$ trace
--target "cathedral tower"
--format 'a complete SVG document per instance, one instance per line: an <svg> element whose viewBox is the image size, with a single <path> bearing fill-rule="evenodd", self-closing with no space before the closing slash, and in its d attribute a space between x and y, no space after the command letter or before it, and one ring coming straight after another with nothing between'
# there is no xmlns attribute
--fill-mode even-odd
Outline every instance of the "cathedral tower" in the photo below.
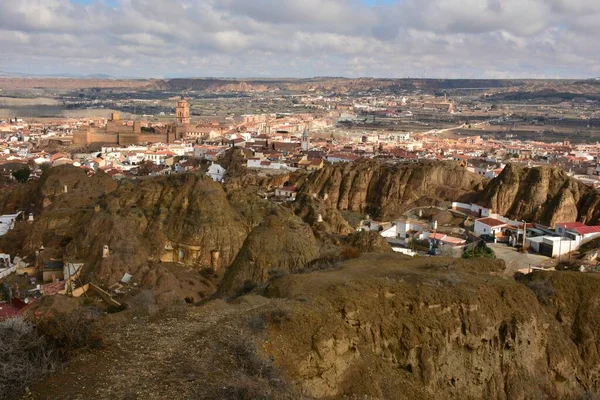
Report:
<svg viewBox="0 0 600 400"><path fill-rule="evenodd" d="M190 115L189 104L186 99L182 96L180 100L177 102L176 113L176 124L181 125L190 125Z"/></svg>

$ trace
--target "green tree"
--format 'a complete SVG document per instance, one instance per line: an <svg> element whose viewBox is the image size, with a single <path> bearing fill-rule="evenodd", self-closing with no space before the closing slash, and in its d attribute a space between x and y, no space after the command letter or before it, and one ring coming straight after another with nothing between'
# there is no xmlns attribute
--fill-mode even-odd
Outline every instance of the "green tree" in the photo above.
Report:
<svg viewBox="0 0 600 400"><path fill-rule="evenodd" d="M496 256L493 250L489 247L482 241L477 244L477 246L472 249L466 248L461 257L467 259L472 258L486 258L495 259Z"/></svg>
<svg viewBox="0 0 600 400"><path fill-rule="evenodd" d="M18 170L14 171L13 171L12 175L15 179L16 180L21 183L26 183L28 180L31 174L31 169L30 171L29 167L25 167Z"/></svg>

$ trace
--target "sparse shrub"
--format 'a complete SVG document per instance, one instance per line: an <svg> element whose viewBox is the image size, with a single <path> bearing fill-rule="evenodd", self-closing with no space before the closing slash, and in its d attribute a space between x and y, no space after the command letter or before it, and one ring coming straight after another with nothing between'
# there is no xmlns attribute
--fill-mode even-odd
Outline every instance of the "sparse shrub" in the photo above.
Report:
<svg viewBox="0 0 600 400"><path fill-rule="evenodd" d="M188 307L188 303L185 298L183 299L175 295L170 296L164 296L164 298L159 298L157 302L158 308L161 313L156 313L150 317L154 319L154 320L162 318L179 318L185 315ZM192 302L193 302L193 298L189 298Z"/></svg>
<svg viewBox="0 0 600 400"><path fill-rule="evenodd" d="M314 260L305 265L303 268L296 272L300 274L333 269L339 267L340 263L347 260L352 259L358 258L361 254L360 250L354 247L345 247L338 253L331 253L320 258Z"/></svg>
<svg viewBox="0 0 600 400"><path fill-rule="evenodd" d="M258 351L256 344L250 339L241 337L237 337L231 344L232 353L235 357L238 364L245 373L250 376L256 378L265 378L270 381L277 378L277 374L272 362L268 359L261 357Z"/></svg>
<svg viewBox="0 0 600 400"><path fill-rule="evenodd" d="M248 321L248 325L250 329L254 332L261 332L265 330L266 328L266 321L264 316L262 315L253 315Z"/></svg>
<svg viewBox="0 0 600 400"><path fill-rule="evenodd" d="M442 277L438 280L438 283L442 286L456 286L459 282L460 284L461 280L457 275L453 274L449 274Z"/></svg>
<svg viewBox="0 0 600 400"><path fill-rule="evenodd" d="M340 252L339 256L339 260L343 261L360 257L361 253L360 250L354 247L344 247Z"/></svg>
<svg viewBox="0 0 600 400"><path fill-rule="evenodd" d="M580 400L600 400L600 395L597 395L599 394L593 392L587 391L585 394L580 397Z"/></svg>
<svg viewBox="0 0 600 400"><path fill-rule="evenodd" d="M243 295L249 293L253 290L258 286L256 282L252 280L248 280L244 281L241 291L241 295Z"/></svg>
<svg viewBox="0 0 600 400"><path fill-rule="evenodd" d="M526 283L529 288L534 292L539 302L543 304L548 304L552 298L556 295L556 291L552 285L549 279L543 280L531 280Z"/></svg>
<svg viewBox="0 0 600 400"><path fill-rule="evenodd" d="M272 310L268 315L268 321L271 323L280 325L285 322L290 320L290 316L288 311L284 309L278 308L279 309Z"/></svg>
<svg viewBox="0 0 600 400"><path fill-rule="evenodd" d="M314 260L305 265L302 269L298 270L299 274L333 269L338 267L341 261L335 256L326 256Z"/></svg>
<svg viewBox="0 0 600 400"><path fill-rule="evenodd" d="M525 274L517 272L514 276L515 280L525 285L533 291L537 298L540 303L545 304L549 304L550 301L557 293L550 280L547 276L542 279L536 279L536 274Z"/></svg>
<svg viewBox="0 0 600 400"><path fill-rule="evenodd" d="M139 316L150 316L156 314L159 310L154 294L151 290L142 290L131 299L130 303L133 313Z"/></svg>
<svg viewBox="0 0 600 400"><path fill-rule="evenodd" d="M64 359L68 358L76 350L87 348L102 348L104 344L103 337L93 324L102 317L102 313L99 309L91 307L87 307L78 309L69 313L57 312L49 316L46 316L37 321L37 329L55 344L58 355Z"/></svg>
<svg viewBox="0 0 600 400"><path fill-rule="evenodd" d="M5 320L0 322L0 398L6 399L15 396L27 386L53 372L57 367L58 363L56 355L47 339L41 334L32 323L20 317Z"/></svg>

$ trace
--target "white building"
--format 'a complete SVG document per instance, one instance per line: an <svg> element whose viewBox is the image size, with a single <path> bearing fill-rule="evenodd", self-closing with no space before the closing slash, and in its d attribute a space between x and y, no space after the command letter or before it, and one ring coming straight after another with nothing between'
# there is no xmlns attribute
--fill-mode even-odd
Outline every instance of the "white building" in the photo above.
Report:
<svg viewBox="0 0 600 400"><path fill-rule="evenodd" d="M21 213L22 212L19 212L15 214L4 215L0 216L0 236L3 236L7 234L9 230L13 229L15 224L15 222L18 217Z"/></svg>
<svg viewBox="0 0 600 400"><path fill-rule="evenodd" d="M497 236L501 233L502 229L508 226L508 224L500 220L489 217L477 219L474 225L474 231L477 236L486 235Z"/></svg>
<svg viewBox="0 0 600 400"><path fill-rule="evenodd" d="M399 220L391 227L383 230L383 231L379 233L391 243L405 244L407 240L412 238L420 240L424 238L424 234L425 226L421 223L408 220Z"/></svg>
<svg viewBox="0 0 600 400"><path fill-rule="evenodd" d="M172 152L168 151L157 151L153 152L149 151L145 153L145 159L155 163L157 165L164 165L166 159L174 157L176 155Z"/></svg>
<svg viewBox="0 0 600 400"><path fill-rule="evenodd" d="M392 133L391 135L394 140L399 141L406 141L410 140L410 133L406 132L401 132L399 133Z"/></svg>
<svg viewBox="0 0 600 400"><path fill-rule="evenodd" d="M453 202L451 206L453 210L454 209L458 211L468 212L476 214L480 217L489 217L493 215L490 209L476 204L470 204L457 202Z"/></svg>
<svg viewBox="0 0 600 400"><path fill-rule="evenodd" d="M289 169L287 164L279 162L272 162L268 160L264 159L256 158L252 158L247 160L247 168L256 168L273 169L277 170L282 169Z"/></svg>
<svg viewBox="0 0 600 400"><path fill-rule="evenodd" d="M218 182L223 182L223 179L226 172L225 168L218 164L213 163L209 168L207 172L207 174L213 181Z"/></svg>
<svg viewBox="0 0 600 400"><path fill-rule="evenodd" d="M283 197L289 200L295 200L297 192L297 191L296 187L290 186L286 187L281 187L276 189L275 191L275 195L279 197Z"/></svg>

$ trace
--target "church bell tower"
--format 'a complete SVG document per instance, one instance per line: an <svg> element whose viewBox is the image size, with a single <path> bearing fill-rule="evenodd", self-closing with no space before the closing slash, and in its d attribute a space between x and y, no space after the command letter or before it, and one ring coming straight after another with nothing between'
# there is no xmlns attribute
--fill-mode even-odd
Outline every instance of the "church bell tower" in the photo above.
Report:
<svg viewBox="0 0 600 400"><path fill-rule="evenodd" d="M187 100L182 96L180 100L177 102L176 113L176 124L181 125L190 125L190 113L189 104Z"/></svg>

